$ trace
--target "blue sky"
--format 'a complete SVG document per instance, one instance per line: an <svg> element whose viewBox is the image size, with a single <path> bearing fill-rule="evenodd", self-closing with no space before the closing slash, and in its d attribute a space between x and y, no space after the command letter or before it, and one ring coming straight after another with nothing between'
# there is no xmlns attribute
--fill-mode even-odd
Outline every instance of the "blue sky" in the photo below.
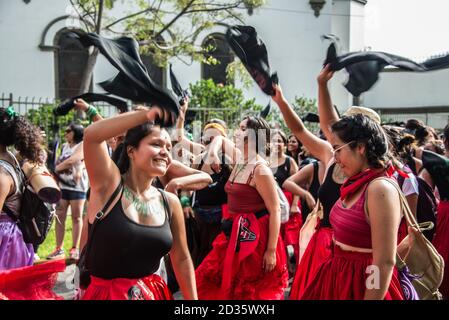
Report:
<svg viewBox="0 0 449 320"><path fill-rule="evenodd" d="M417 60L422 59L434 54L449 52L449 0L368 0L365 10L365 44L373 50L380 51L384 51Z"/></svg>

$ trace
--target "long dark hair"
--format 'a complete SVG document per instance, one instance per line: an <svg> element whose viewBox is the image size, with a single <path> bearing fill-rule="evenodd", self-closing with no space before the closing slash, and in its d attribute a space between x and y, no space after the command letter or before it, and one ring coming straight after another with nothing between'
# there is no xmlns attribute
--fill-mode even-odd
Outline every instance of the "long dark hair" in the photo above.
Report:
<svg viewBox="0 0 449 320"><path fill-rule="evenodd" d="M84 128L83 126L79 124L72 123L68 125L70 129L74 134L73 139L76 144L80 143L83 139L84 133Z"/></svg>
<svg viewBox="0 0 449 320"><path fill-rule="evenodd" d="M9 113L8 114L5 108L0 108L0 144L7 147L13 145L22 157L32 162L41 163L42 160L41 155L43 142L43 138L39 128L33 124L23 116Z"/></svg>
<svg viewBox="0 0 449 320"><path fill-rule="evenodd" d="M151 122L147 122L143 124L130 129L127 132L123 143L118 146L115 153L113 156L114 163L115 161L122 175L129 170L130 164L129 157L127 151L129 145L135 148L138 148L140 141L151 133L155 126L155 124ZM117 163L114 159L117 159L116 155L118 154L119 151L120 153Z"/></svg>
<svg viewBox="0 0 449 320"><path fill-rule="evenodd" d="M343 117L337 122L332 125L332 131L345 143L350 143L349 146L353 150L360 143L364 144L366 149L366 156L369 166L373 168L385 168L392 158L388 149L388 139L380 124L363 115L358 114L354 115Z"/></svg>

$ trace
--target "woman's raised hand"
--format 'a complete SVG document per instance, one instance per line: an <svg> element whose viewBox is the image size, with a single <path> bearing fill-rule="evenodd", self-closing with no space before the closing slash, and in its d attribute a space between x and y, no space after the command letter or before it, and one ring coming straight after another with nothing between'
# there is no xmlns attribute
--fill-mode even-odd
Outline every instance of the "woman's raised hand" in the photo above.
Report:
<svg viewBox="0 0 449 320"><path fill-rule="evenodd" d="M333 77L334 71L331 71L330 68L330 64L327 64L321 71L317 78L317 80L320 85L324 85Z"/></svg>

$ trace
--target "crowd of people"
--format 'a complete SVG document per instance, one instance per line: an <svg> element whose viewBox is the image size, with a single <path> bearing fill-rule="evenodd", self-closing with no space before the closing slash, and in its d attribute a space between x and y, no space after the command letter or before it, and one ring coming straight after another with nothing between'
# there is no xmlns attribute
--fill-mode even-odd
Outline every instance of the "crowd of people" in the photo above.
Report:
<svg viewBox="0 0 449 320"><path fill-rule="evenodd" d="M289 300L341 300L382 299L403 300L407 298L396 262L399 244L409 235L408 246L413 245L413 233L421 231L408 227L403 215L402 194L419 223L433 220L435 226L424 233L444 259L446 267L440 290L444 298L449 298L449 237L446 231L449 225L449 124L440 132L415 119L409 120L404 126L383 124L378 114L369 108L351 107L340 117L335 109L327 86L333 73L326 65L318 76L318 107L321 135L309 131L284 96L280 85L274 85L272 99L277 105L289 130L289 135L277 128L272 128L263 117L247 116L238 124L226 124L222 119L211 119L204 125L200 141L191 141L183 129L188 103L187 98L178 118L161 106L139 107L104 120L96 109L81 99L75 101L75 108L86 113L92 122L87 128L74 124L68 124L53 174L61 191L61 198L57 204L55 224L56 240L54 251L47 258L49 262L35 264L35 247L24 240L17 221L22 199L21 189L26 179L19 168L23 162L45 166L45 142L39 129L11 108L0 108L0 299L58 299L52 288L65 257L78 262L82 249L89 273L87 284L77 285L76 299L94 300L137 299L159 300L173 299L173 292L180 290L184 299L277 300L286 298L286 290L290 288ZM301 231L316 211L322 213L309 241L301 241ZM66 254L63 249L66 218L69 206L72 220L72 249ZM432 213L422 205L432 195L438 208ZM378 277L375 285L369 287L367 280L374 266ZM19 281L24 273L28 275L28 286ZM32 278L33 270L39 270L42 277ZM32 295L29 289L30 283L35 283ZM281 210L288 207L287 217Z"/></svg>

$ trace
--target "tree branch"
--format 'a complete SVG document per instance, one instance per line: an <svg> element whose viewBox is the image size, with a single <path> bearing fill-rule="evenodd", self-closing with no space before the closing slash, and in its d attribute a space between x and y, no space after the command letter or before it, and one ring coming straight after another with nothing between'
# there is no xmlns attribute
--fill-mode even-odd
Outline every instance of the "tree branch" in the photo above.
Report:
<svg viewBox="0 0 449 320"><path fill-rule="evenodd" d="M116 24L128 19L132 18L145 13L152 11L156 11L157 10L152 7L145 9L140 11L123 17L106 26L105 28L109 28Z"/></svg>
<svg viewBox="0 0 449 320"><path fill-rule="evenodd" d="M174 24L181 16L185 14L188 9L193 3L196 0L192 0L186 5L185 9L184 7L180 13L179 13L167 24L156 34L154 38L156 39L165 31L170 28L170 26Z"/></svg>
<svg viewBox="0 0 449 320"><path fill-rule="evenodd" d="M104 6L104 0L100 0L99 3L99 7L97 19L96 28L96 33L100 35L101 27L102 18Z"/></svg>

